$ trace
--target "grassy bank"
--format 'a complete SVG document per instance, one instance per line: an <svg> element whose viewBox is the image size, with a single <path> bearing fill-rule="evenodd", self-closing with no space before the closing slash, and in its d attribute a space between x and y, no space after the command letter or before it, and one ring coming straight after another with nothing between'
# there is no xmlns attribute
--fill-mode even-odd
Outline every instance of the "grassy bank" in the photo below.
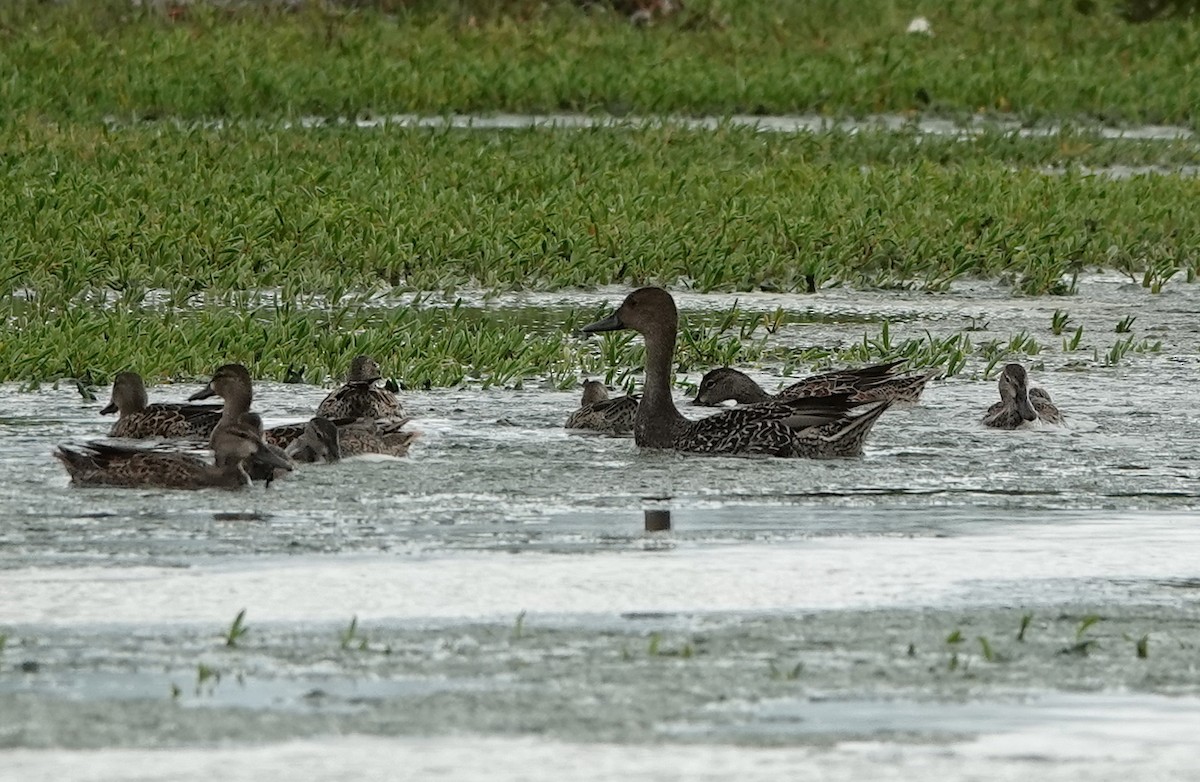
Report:
<svg viewBox="0 0 1200 782"><path fill-rule="evenodd" d="M278 288L284 301L320 293L334 302L353 290L452 290L458 287L553 289L608 284L679 284L705 291L765 289L804 292L830 285L942 288L963 275L1010 278L1017 292L1071 293L1071 275L1093 267L1115 268L1155 286L1178 273L1192 277L1200 264L1200 179L1176 176L1095 177L1077 166L1129 161L1173 164L1193 153L1190 145L1108 142L1076 136L1024 140L990 135L970 142L889 134L780 136L749 131L688 132L671 129L569 132L360 131L346 128L290 131L249 126L210 131L165 125L110 131L72 126L9 133L0 194L8 229L0 236L0 279L7 290L29 288L52 302L74 301L97 289L115 292L121 305L139 305L148 290L164 290L181 305L193 293Z"/></svg>
<svg viewBox="0 0 1200 782"><path fill-rule="evenodd" d="M581 12L572 2L390 3L387 10L324 9L316 2L293 11L164 4L163 10L134 9L127 0L68 0L59 4L19 0L0 9L0 68L11 76L0 82L0 102L14 114L93 120L108 115L202 117L356 116L364 112L574 111L724 113L746 112L855 114L924 111L950 115L979 112L1013 113L1026 119L1085 118L1107 122L1194 123L1200 84L1192 75L1195 53L1200 50L1200 22L1176 19L1134 26L1120 21L1110 5L1032 0L925 3L914 0L882 0L793 2L689 0L687 12L646 28L633 28L621 14ZM929 17L933 36L905 34L906 25L917 15Z"/></svg>

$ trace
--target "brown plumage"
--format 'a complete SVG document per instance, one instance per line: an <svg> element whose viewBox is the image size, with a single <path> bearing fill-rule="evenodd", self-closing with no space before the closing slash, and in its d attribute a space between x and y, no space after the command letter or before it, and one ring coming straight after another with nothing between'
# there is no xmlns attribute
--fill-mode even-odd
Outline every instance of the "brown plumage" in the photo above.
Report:
<svg viewBox="0 0 1200 782"><path fill-rule="evenodd" d="M895 375L894 371L902 360L854 369L837 370L805 378L771 395L745 373L727 367L711 370L702 377L694 404L714 406L731 399L739 404L753 404L767 401L824 396L842 393L849 393L853 402L890 401L900 403L916 403L932 374Z"/></svg>
<svg viewBox="0 0 1200 782"><path fill-rule="evenodd" d="M646 350L646 378L635 420L635 441L642 447L719 455L761 455L820 458L861 455L864 439L890 402L879 402L857 416L849 411L859 403L851 400L849 394L774 401L729 410L694 422L683 417L674 405L670 389L672 361L678 326L678 313L671 294L659 288L642 288L628 295L617 311L607 319L583 327L585 333L631 328L644 335Z"/></svg>
<svg viewBox="0 0 1200 782"><path fill-rule="evenodd" d="M346 383L328 395L317 408L316 416L330 419L387 418L400 418L404 416L402 405L393 393L374 384L381 379L380 368L374 359L365 355L359 355L352 360Z"/></svg>
<svg viewBox="0 0 1200 782"><path fill-rule="evenodd" d="M220 419L221 407L214 405L196 405L176 403L163 403L149 404L147 392L142 377L135 372L120 372L115 377L110 401L99 413L103 415L119 413L118 419L109 430L109 437L136 438L208 438Z"/></svg>
<svg viewBox="0 0 1200 782"><path fill-rule="evenodd" d="M998 384L1001 400L989 407L982 422L986 426L1005 429L1015 429L1028 422L1039 420L1052 424L1063 424L1063 416L1053 403L1049 394L1042 388L1029 386L1027 373L1022 365L1014 363L1007 364L999 377Z"/></svg>
<svg viewBox="0 0 1200 782"><path fill-rule="evenodd" d="M247 469L262 465L268 468L291 469L290 463L268 447L248 426L234 426L219 431L214 438L215 463L211 463L194 454L177 451L134 447L94 441L78 446L60 446L53 454L65 467L75 485L177 489L212 488L235 489L251 484Z"/></svg>
<svg viewBox="0 0 1200 782"><path fill-rule="evenodd" d="M419 434L415 431L400 431L410 419L355 419L345 418L332 421L338 428L341 456L347 456L371 453L396 456L406 456L409 447ZM193 400L215 395L221 396L225 403L221 426L236 424L249 409L253 399L252 381L246 367L236 364L228 364L219 368L207 386L192 396ZM304 435L308 422L275 426L264 431L263 439L269 444L285 450L298 438Z"/></svg>
<svg viewBox="0 0 1200 782"><path fill-rule="evenodd" d="M610 398L606 387L600 381L584 380L581 407L571 413L565 424L565 429L593 431L607 434L620 435L632 433L639 397L627 395L614 398Z"/></svg>

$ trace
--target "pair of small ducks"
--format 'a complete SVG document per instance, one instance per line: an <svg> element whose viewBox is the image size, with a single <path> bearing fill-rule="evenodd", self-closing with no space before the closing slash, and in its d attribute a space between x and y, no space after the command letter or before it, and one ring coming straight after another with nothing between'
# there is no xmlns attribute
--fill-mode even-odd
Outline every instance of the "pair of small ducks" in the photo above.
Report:
<svg viewBox="0 0 1200 782"><path fill-rule="evenodd" d="M772 396L742 372L728 368L712 370L702 378L694 404L713 406L731 399L743 405L694 422L682 417L675 405L670 392L671 369L678 328L678 314L673 298L665 290L651 287L632 292L612 316L582 328L584 334L631 328L644 336L646 348L646 376L643 395L608 398L607 390L597 381L585 381L582 407L570 415L565 427L615 434L633 433L638 446L715 455L761 455L824 458L861 455L866 437L879 417L895 403L915 404L932 374L896 374L900 361L808 377ZM1029 387L1024 367L1010 363L1000 377L1001 402L992 406L982 422L991 427L1012 428L1037 419L1061 424L1061 417L1044 390Z"/></svg>
<svg viewBox="0 0 1200 782"><path fill-rule="evenodd" d="M254 393L249 373L244 366L230 363L219 368L206 386L183 403L149 403L142 377L126 371L116 377L111 401L100 413L120 413L109 436L127 438L207 438L215 458L212 464L191 453L159 448L144 448L93 441L81 446L60 446L55 453L76 484L91 485L193 489L210 487L239 488L255 480L270 480L292 469L295 462L332 462L346 456L368 453L404 456L418 432L403 429L408 420L395 394L374 384L381 379L378 364L368 356L355 357L346 384L328 395L308 422L263 428L261 416L250 410ZM192 402L220 395L224 405L191 404Z"/></svg>

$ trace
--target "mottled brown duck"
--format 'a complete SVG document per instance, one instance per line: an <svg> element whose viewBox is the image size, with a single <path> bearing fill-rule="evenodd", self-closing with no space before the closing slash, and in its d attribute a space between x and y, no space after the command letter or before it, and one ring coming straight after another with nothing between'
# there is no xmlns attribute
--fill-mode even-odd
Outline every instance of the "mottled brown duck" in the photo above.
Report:
<svg viewBox="0 0 1200 782"><path fill-rule="evenodd" d="M352 360L346 383L328 395L317 408L316 416L329 419L388 418L404 418L402 405L394 394L386 389L375 385L382 378L379 366L371 356L359 355Z"/></svg>
<svg viewBox="0 0 1200 782"><path fill-rule="evenodd" d="M216 459L213 464L195 454L179 451L145 448L94 441L78 446L60 446L53 454L64 466L75 485L137 488L188 489L216 488L237 489L251 484L249 470L262 466L268 469L291 470L291 464L263 442L249 426L237 425L220 429L215 433L212 444Z"/></svg>
<svg viewBox="0 0 1200 782"><path fill-rule="evenodd" d="M770 394L746 374L736 369L725 367L712 370L705 374L700 383L694 405L715 406L731 400L739 404L747 404L848 393L856 402L889 401L899 404L916 404L932 374L916 374L898 375L893 373L902 360L854 369L837 370L808 377L788 386L775 394Z"/></svg>
<svg viewBox="0 0 1200 782"><path fill-rule="evenodd" d="M588 431L614 435L626 435L632 433L639 397L628 395L610 398L607 388L601 382L593 380L584 380L581 407L572 412L565 423L565 428L571 430Z"/></svg>
<svg viewBox="0 0 1200 782"><path fill-rule="evenodd" d="M661 288L642 288L630 294L610 317L582 328L588 333L626 329L636 330L645 338L645 382L634 425L635 440L640 447L717 455L759 455L819 458L861 455L864 439L890 402L868 403L857 416L850 411L861 403L850 400L850 394L772 401L730 410L693 422L679 414L670 391L673 356L678 331L678 313L672 296Z"/></svg>
<svg viewBox="0 0 1200 782"><path fill-rule="evenodd" d="M136 438L208 438L220 419L222 409L216 405L198 405L178 403L160 403L150 404L144 382L141 376L133 372L120 372L115 376L110 402L100 411L101 415L120 413L118 418L109 431L109 437Z"/></svg>
<svg viewBox="0 0 1200 782"><path fill-rule="evenodd" d="M340 452L342 457L365 454L377 454L404 457L420 432L402 429L410 419L356 419L342 418L333 421L338 430ZM240 364L227 364L219 368L205 388L191 396L190 401L219 395L225 402L220 426L235 425L250 408L253 398L253 386L248 370ZM304 436L308 422L273 426L263 431L263 439L269 444L285 450L296 440Z"/></svg>
<svg viewBox="0 0 1200 782"><path fill-rule="evenodd" d="M1014 429L1036 421L1059 425L1063 423L1063 417L1047 392L1039 387L1029 385L1028 374L1022 365L1010 362L1002 371L998 383L1001 400L989 407L982 421L985 426L1004 429Z"/></svg>

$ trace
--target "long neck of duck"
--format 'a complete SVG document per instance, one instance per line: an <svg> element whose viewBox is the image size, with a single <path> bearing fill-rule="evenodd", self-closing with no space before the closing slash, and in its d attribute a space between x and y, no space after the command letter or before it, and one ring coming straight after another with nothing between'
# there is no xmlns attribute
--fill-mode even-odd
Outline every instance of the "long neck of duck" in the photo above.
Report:
<svg viewBox="0 0 1200 782"><path fill-rule="evenodd" d="M233 423L238 421L244 413L249 412L252 402L252 391L248 389L237 389L229 392L223 398L222 423Z"/></svg>
<svg viewBox="0 0 1200 782"><path fill-rule="evenodd" d="M642 399L638 407L635 423L635 439L638 445L650 447L671 447L675 427L685 420L675 406L671 392L673 359L676 337L676 323L671 323L668 328L645 334L646 358L646 374Z"/></svg>

